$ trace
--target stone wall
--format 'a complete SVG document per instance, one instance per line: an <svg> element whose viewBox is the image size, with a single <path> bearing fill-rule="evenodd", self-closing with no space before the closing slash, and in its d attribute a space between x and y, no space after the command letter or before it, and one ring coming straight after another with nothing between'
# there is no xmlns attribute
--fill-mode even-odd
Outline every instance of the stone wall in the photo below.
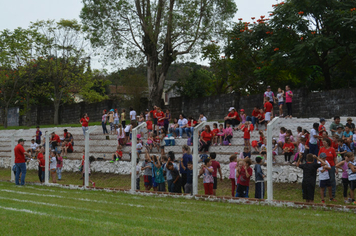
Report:
<svg viewBox="0 0 356 236"><path fill-rule="evenodd" d="M343 116L356 116L356 109L351 109L353 104L356 104L356 88L349 88L347 89L333 90L318 92L310 92L304 89L292 90L294 94L292 107L293 111L293 116L306 118L309 117L318 117L331 118L336 115ZM233 106L237 109L244 109L247 115L251 115L254 106L258 106L263 107L263 94L238 97L236 94L223 94L225 95L214 96L192 99L188 99L181 97L171 98L169 107L172 111L173 117L178 117L179 113L182 113L188 116L198 117L199 112L203 112L209 120L222 120L227 115L229 107ZM274 107L274 114L278 113L278 108L276 104ZM284 114L288 113L287 112L286 106L284 106Z"/></svg>
<svg viewBox="0 0 356 236"><path fill-rule="evenodd" d="M302 170L294 166L273 166L273 181L277 183L302 183ZM131 162L122 161L118 162L111 163L108 161L96 161L91 164L91 170L94 172L121 174L128 175L131 171ZM64 159L63 167L63 171L72 172L78 172L81 162L80 160L72 160ZM224 178L229 179L229 164L221 164L221 168L222 172ZM10 168L10 158L0 158L0 168ZM38 170L38 163L35 161L31 161L27 168L31 170ZM340 172L336 177L337 184L341 184L341 179L342 173ZM262 167L265 174L267 173L266 167ZM251 178L251 180L254 180L254 173ZM254 165L251 165L252 169L253 169ZM318 183L318 177L317 180Z"/></svg>

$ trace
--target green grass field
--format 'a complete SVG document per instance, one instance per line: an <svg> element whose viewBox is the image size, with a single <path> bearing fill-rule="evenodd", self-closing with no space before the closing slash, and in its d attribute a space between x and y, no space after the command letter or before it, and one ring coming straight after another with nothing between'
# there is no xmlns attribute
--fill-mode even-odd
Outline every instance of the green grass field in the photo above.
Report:
<svg viewBox="0 0 356 236"><path fill-rule="evenodd" d="M30 185L19 187L7 182L0 182L0 235L352 235L356 218L355 214L341 212L252 205L242 205L162 197L133 195L121 193L111 193L103 191L89 191L62 189L63 188Z"/></svg>

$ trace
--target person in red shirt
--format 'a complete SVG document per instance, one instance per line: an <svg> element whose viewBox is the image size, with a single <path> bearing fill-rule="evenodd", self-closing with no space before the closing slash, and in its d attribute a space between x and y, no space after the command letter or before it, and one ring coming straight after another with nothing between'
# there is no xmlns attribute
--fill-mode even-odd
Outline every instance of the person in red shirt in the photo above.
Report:
<svg viewBox="0 0 356 236"><path fill-rule="evenodd" d="M194 131L194 127L196 126L197 122L193 117L189 117L188 121L187 126L185 129L185 131L188 137L192 137L190 136L192 135Z"/></svg>
<svg viewBox="0 0 356 236"><path fill-rule="evenodd" d="M164 122L165 116L164 112L161 111L161 108L157 107L157 110L155 114L156 116L157 121L157 125L156 130L158 135L158 133L159 129L164 127Z"/></svg>
<svg viewBox="0 0 356 236"><path fill-rule="evenodd" d="M150 116L149 116L147 121L146 121L148 134L149 133L153 131L153 123Z"/></svg>
<svg viewBox="0 0 356 236"><path fill-rule="evenodd" d="M149 112L152 114L153 119L154 131L156 129L157 121L156 113L157 111L157 106L155 106L152 108L154 109Z"/></svg>
<svg viewBox="0 0 356 236"><path fill-rule="evenodd" d="M254 127L256 127L256 130L258 130L258 117L260 113L260 110L258 106L255 106L253 112L252 110L252 115L250 118L249 115L246 119L246 121L251 121Z"/></svg>
<svg viewBox="0 0 356 236"><path fill-rule="evenodd" d="M236 197L248 197L248 189L250 180L250 176L251 178L253 172L251 167L252 162L250 158L245 158L243 161L244 165L243 166L239 166L236 168L237 186L237 190Z"/></svg>
<svg viewBox="0 0 356 236"><path fill-rule="evenodd" d="M40 145L38 149L39 151L38 155L37 153L37 158L39 165L38 174L40 182L42 183L44 182L45 172L45 160L43 155L44 151L44 148L41 146Z"/></svg>
<svg viewBox="0 0 356 236"><path fill-rule="evenodd" d="M204 130L201 134L200 140L201 146L199 149L199 152L202 152L204 150L205 153L207 153L211 144L211 141L214 135L212 131L211 130L209 125L206 125Z"/></svg>
<svg viewBox="0 0 356 236"><path fill-rule="evenodd" d="M323 118L320 119L320 124L318 129L319 133L319 136L322 136L323 131L327 131L326 130L325 126L326 120Z"/></svg>
<svg viewBox="0 0 356 236"><path fill-rule="evenodd" d="M221 167L219 162L215 160L216 158L216 154L215 152L211 152L210 155L210 159L211 157L212 161L211 163L213 168L213 172L212 175L214 179L213 190L213 195L217 196L216 195L217 183L217 173L219 172L220 179L222 182L222 176Z"/></svg>
<svg viewBox="0 0 356 236"><path fill-rule="evenodd" d="M73 153L73 147L71 143L72 142L70 142L66 139L65 138L64 143L62 147L62 152L65 159L67 155L67 153Z"/></svg>
<svg viewBox="0 0 356 236"><path fill-rule="evenodd" d="M230 107L228 115L224 118L225 122L223 123L225 123L224 128L226 128L226 124L229 123L231 124L234 129L235 127L235 126L240 124L240 118L238 113L235 109L234 107Z"/></svg>
<svg viewBox="0 0 356 236"><path fill-rule="evenodd" d="M20 185L19 181L20 173L21 175L21 185L24 185L25 183L26 171L26 161L25 156L31 158L30 154L26 152L25 151L24 147L23 147L25 140L21 139L18 140L18 145L14 148L15 160L16 173L15 180L16 185Z"/></svg>
<svg viewBox="0 0 356 236"><path fill-rule="evenodd" d="M60 137L56 134L54 133L56 132L52 132L51 137L50 144L51 142L52 148L52 149L56 149L56 148L60 143L61 142Z"/></svg>
<svg viewBox="0 0 356 236"><path fill-rule="evenodd" d="M290 162L290 159L294 152L294 144L292 144L290 138L286 137L285 140L285 142L283 146L283 153L285 157L285 161L286 163Z"/></svg>
<svg viewBox="0 0 356 236"><path fill-rule="evenodd" d="M330 165L332 169L328 170L331 184L332 188L332 196L334 200L335 198L336 189L335 172L335 166L337 163L337 157L335 149L332 147L331 146L331 140L327 138L324 138L323 141L323 147L321 147L318 154L319 157L321 153L325 153L326 155L326 159Z"/></svg>
<svg viewBox="0 0 356 236"><path fill-rule="evenodd" d="M115 161L118 161L122 159L123 153L122 154L122 149L121 145L118 145L117 148L116 152L113 154L112 155L112 160L109 162L112 163Z"/></svg>
<svg viewBox="0 0 356 236"><path fill-rule="evenodd" d="M218 137L219 139L218 134L219 132L218 125L217 123L213 123L213 129L212 131L214 135L213 140L213 145L217 145L218 141Z"/></svg>
<svg viewBox="0 0 356 236"><path fill-rule="evenodd" d="M80 123L81 123L84 137L85 139L85 133L88 129L88 126L89 118L87 114L88 113L84 113L81 119L80 118Z"/></svg>
<svg viewBox="0 0 356 236"><path fill-rule="evenodd" d="M273 105L269 102L269 98L267 97L265 97L264 100L264 106L265 116L266 126L270 121L272 117L273 119L272 109L273 111Z"/></svg>
<svg viewBox="0 0 356 236"><path fill-rule="evenodd" d="M266 123L265 118L265 116L264 109L260 109L260 114L258 116L258 124L262 125ZM257 126L257 128L256 131L258 128Z"/></svg>
<svg viewBox="0 0 356 236"><path fill-rule="evenodd" d="M246 147L250 147L250 134L252 130L251 129L250 123L248 122L245 123L245 124L241 126L241 129L244 133L244 137L243 135L244 141L244 146Z"/></svg>

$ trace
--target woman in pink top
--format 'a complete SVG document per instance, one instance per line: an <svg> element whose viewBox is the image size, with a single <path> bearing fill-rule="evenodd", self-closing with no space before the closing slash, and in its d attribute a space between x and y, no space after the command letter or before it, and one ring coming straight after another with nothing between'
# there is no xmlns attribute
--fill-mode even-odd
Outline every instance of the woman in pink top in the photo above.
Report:
<svg viewBox="0 0 356 236"><path fill-rule="evenodd" d="M228 123L226 128L224 130L224 139L228 141L229 145L231 145L231 139L233 136L233 129L231 128L229 123Z"/></svg>
<svg viewBox="0 0 356 236"><path fill-rule="evenodd" d="M289 85L286 85L286 90L285 94L286 100L286 104L288 112L286 117L284 118L292 118L292 101L293 93L290 89Z"/></svg>
<svg viewBox="0 0 356 236"><path fill-rule="evenodd" d="M236 196L235 195L235 189L236 185L235 178L235 171L237 164L237 156L235 155L231 155L230 158L229 169L230 171L229 178L231 182L232 197Z"/></svg>

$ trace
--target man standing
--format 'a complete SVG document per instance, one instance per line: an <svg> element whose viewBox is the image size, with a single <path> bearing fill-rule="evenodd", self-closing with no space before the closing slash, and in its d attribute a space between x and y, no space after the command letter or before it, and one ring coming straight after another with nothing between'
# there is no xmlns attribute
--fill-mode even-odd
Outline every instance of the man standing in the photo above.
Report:
<svg viewBox="0 0 356 236"><path fill-rule="evenodd" d="M29 157L31 157L25 150L23 146L25 141L26 140L20 139L18 141L18 145L14 148L15 158L16 173L15 180L16 185L19 185L19 177L21 172L21 185L24 185L25 183L26 171L26 164L25 155Z"/></svg>

